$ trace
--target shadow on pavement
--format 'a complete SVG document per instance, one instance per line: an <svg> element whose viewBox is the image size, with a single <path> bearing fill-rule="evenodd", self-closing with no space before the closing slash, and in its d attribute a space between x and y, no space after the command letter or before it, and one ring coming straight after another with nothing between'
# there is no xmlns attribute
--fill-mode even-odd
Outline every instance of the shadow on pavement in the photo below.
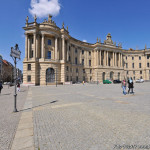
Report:
<svg viewBox="0 0 150 150"><path fill-rule="evenodd" d="M19 112L28 110L39 107L46 105L51 104L58 102L58 100L57 100L47 103L39 105L29 108L21 110Z"/></svg>

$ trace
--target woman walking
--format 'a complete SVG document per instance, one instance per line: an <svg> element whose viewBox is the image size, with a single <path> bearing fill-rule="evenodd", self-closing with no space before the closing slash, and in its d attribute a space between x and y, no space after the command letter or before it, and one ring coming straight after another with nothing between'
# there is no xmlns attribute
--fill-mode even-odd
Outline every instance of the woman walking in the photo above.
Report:
<svg viewBox="0 0 150 150"><path fill-rule="evenodd" d="M17 91L21 92L20 91L20 83L18 83L17 86Z"/></svg>
<svg viewBox="0 0 150 150"><path fill-rule="evenodd" d="M126 95L126 80L123 80L121 85L123 90L123 94Z"/></svg>
<svg viewBox="0 0 150 150"><path fill-rule="evenodd" d="M132 76L128 81L128 95L129 93L133 93L133 83ZM131 88L131 92L130 91Z"/></svg>

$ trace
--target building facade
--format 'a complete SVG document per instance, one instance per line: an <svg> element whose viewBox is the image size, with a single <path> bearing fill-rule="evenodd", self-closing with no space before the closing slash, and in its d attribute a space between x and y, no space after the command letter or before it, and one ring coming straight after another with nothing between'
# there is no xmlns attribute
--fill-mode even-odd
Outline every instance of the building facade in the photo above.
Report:
<svg viewBox="0 0 150 150"><path fill-rule="evenodd" d="M96 43L92 44L78 40L74 38L69 35L68 27L66 28L62 24L62 28L59 28L49 14L48 20L46 20L42 23L37 23L37 19L35 15L34 22L28 23L29 17L26 18L26 26L22 28L25 30L25 58L23 64L23 80L24 84L44 85L49 84L53 84L58 83L63 84L67 82L83 82L81 81L90 82L101 82L106 79L110 79L112 80L117 79L122 80L132 76L134 80L141 78L145 80L150 80L150 70L149 66L150 60L149 58L150 54L150 49L146 48L142 50L127 50L123 49L121 44L116 45L112 40L110 32L103 43L98 38Z"/></svg>

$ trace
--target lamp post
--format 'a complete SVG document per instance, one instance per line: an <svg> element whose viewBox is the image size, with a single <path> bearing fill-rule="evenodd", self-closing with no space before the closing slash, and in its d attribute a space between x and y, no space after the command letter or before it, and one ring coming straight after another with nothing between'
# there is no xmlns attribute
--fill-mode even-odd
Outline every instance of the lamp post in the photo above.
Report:
<svg viewBox="0 0 150 150"><path fill-rule="evenodd" d="M17 59L21 60L20 59L20 57L21 53L19 49L18 44L17 45L16 43L15 48L11 47L11 51L10 56L13 58L15 66L14 71L14 79L15 83L14 90L14 111L12 112L18 112L17 109L16 101L17 101L16 85L16 78L17 80L16 73L16 69Z"/></svg>

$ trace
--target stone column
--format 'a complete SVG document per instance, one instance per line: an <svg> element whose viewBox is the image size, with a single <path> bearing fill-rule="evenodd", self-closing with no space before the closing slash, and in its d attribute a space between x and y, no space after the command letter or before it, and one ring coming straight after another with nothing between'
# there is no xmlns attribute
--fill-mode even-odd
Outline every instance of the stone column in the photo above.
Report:
<svg viewBox="0 0 150 150"><path fill-rule="evenodd" d="M122 65L123 60L122 53L121 56L121 67L123 67L123 63Z"/></svg>
<svg viewBox="0 0 150 150"><path fill-rule="evenodd" d="M58 39L59 38L55 37L55 60L58 60L57 54L58 48Z"/></svg>
<svg viewBox="0 0 150 150"><path fill-rule="evenodd" d="M39 56L39 49L38 45L39 41L39 35L37 35L36 40L36 58L40 57Z"/></svg>
<svg viewBox="0 0 150 150"><path fill-rule="evenodd" d="M33 58L36 58L36 33L34 33L34 51Z"/></svg>
<svg viewBox="0 0 150 150"><path fill-rule="evenodd" d="M120 67L120 52L119 55L119 60L118 67Z"/></svg>
<svg viewBox="0 0 150 150"><path fill-rule="evenodd" d="M30 38L28 36L28 60L30 57L30 51L31 53L30 48Z"/></svg>
<svg viewBox="0 0 150 150"><path fill-rule="evenodd" d="M29 58L28 57L28 36L29 35L25 34L25 59Z"/></svg>
<svg viewBox="0 0 150 150"><path fill-rule="evenodd" d="M114 51L113 54L113 60L112 65L114 68Z"/></svg>
<svg viewBox="0 0 150 150"><path fill-rule="evenodd" d="M100 66L101 64L101 49L100 51Z"/></svg>
<svg viewBox="0 0 150 150"><path fill-rule="evenodd" d="M94 62L95 66L97 66L97 61L96 50L94 52L94 60L95 64Z"/></svg>
<svg viewBox="0 0 150 150"><path fill-rule="evenodd" d="M63 34L62 37L62 60L65 60L65 39Z"/></svg>
<svg viewBox="0 0 150 150"><path fill-rule="evenodd" d="M69 61L69 40L67 40L67 50L66 48L67 52L67 61Z"/></svg>
<svg viewBox="0 0 150 150"><path fill-rule="evenodd" d="M106 51L104 51L104 66L106 66Z"/></svg>
<svg viewBox="0 0 150 150"><path fill-rule="evenodd" d="M117 55L116 57L117 53L115 53L115 66L117 66Z"/></svg>
<svg viewBox="0 0 150 150"><path fill-rule="evenodd" d="M41 53L41 57L44 58L45 58L45 54L44 43L44 36L46 35L42 34L42 40Z"/></svg>
<svg viewBox="0 0 150 150"><path fill-rule="evenodd" d="M108 65L108 50L107 52L107 67Z"/></svg>
<svg viewBox="0 0 150 150"><path fill-rule="evenodd" d="M99 51L97 49L97 66L99 66Z"/></svg>

